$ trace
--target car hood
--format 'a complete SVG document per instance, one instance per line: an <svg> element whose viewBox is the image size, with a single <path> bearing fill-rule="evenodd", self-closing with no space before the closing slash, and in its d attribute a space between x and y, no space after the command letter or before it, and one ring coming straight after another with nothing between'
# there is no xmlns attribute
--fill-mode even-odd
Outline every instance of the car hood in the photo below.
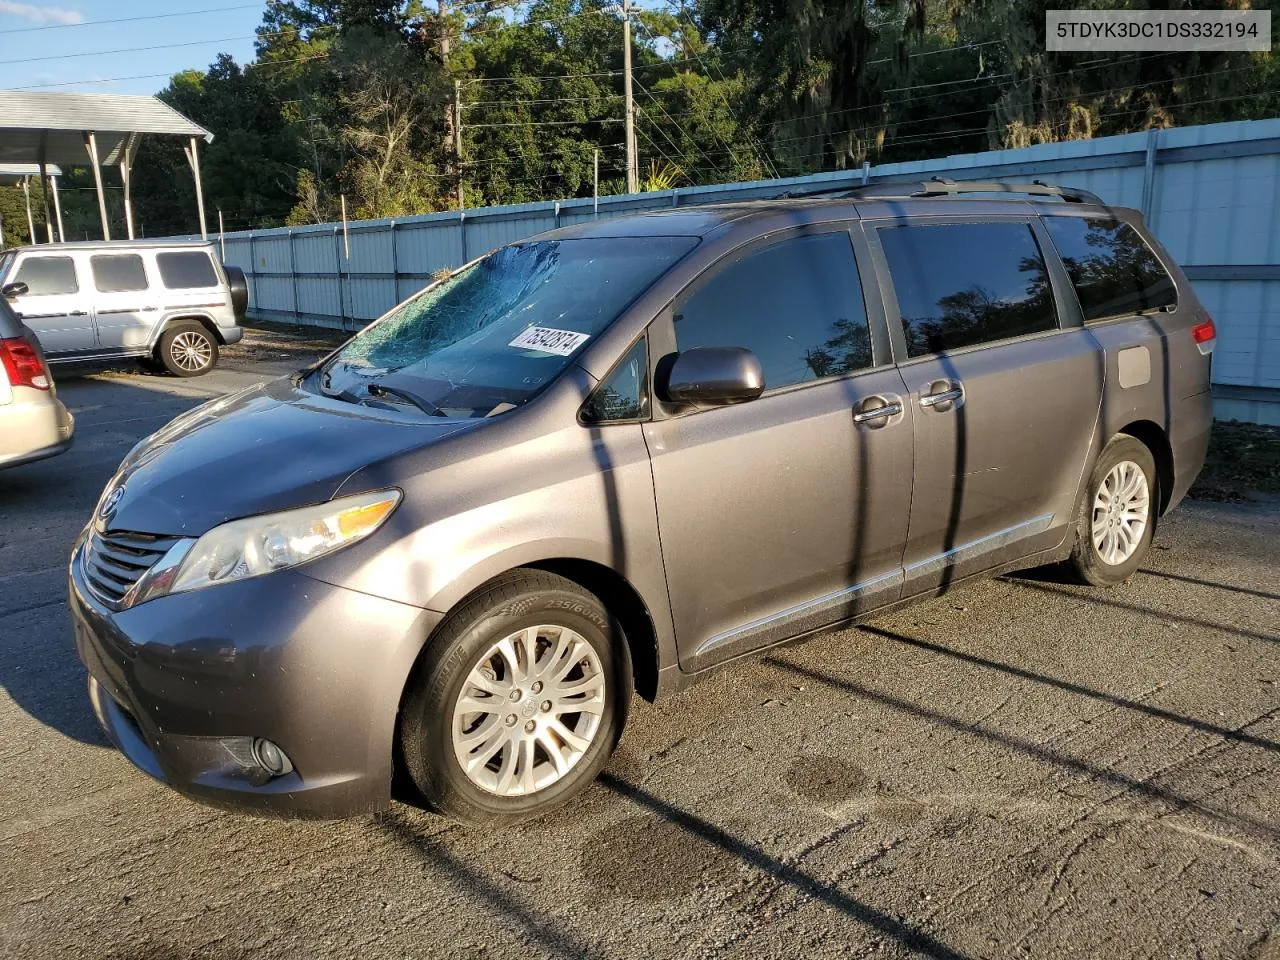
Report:
<svg viewBox="0 0 1280 960"><path fill-rule="evenodd" d="M330 499L352 472L387 458L418 449L481 423L473 420L429 420L382 411L313 394L285 378L271 381L190 410L139 444L128 454L96 509L94 521L99 527L165 535L197 536L228 520L297 507Z"/></svg>

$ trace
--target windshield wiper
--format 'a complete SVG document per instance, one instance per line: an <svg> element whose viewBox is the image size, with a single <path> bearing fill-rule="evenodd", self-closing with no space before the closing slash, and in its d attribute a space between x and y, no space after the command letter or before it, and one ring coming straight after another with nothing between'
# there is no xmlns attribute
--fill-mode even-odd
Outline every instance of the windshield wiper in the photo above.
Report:
<svg viewBox="0 0 1280 960"><path fill-rule="evenodd" d="M369 383L366 388L372 397L391 396L408 402L429 415L444 417L449 416L442 409L419 395L405 388L377 383Z"/></svg>
<svg viewBox="0 0 1280 960"><path fill-rule="evenodd" d="M366 398L362 398L349 390L336 391L326 388L322 383L321 388L321 393L327 397L339 399L354 404L361 405L367 402Z"/></svg>

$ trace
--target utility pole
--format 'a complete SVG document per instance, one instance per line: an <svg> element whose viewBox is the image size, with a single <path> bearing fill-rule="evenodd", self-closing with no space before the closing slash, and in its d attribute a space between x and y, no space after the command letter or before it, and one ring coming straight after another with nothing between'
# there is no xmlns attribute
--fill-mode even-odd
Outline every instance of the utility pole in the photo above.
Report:
<svg viewBox="0 0 1280 960"><path fill-rule="evenodd" d="M460 129L461 123L460 82L455 79L454 84L455 97L452 105L446 105L444 120L445 143L452 143L454 156L454 170L450 171L455 175L457 186L458 209L463 210L463 197ZM437 6L440 28L440 48L441 62L447 75L449 68L449 61L451 50L451 41L448 18L450 13L449 0L438 0Z"/></svg>
<svg viewBox="0 0 1280 960"><path fill-rule="evenodd" d="M465 210L464 184L463 178L461 81L454 79L454 110L453 139L454 157L456 169L456 183L458 211Z"/></svg>
<svg viewBox="0 0 1280 960"><path fill-rule="evenodd" d="M632 62L630 17L631 7L630 0L622 0L624 51L624 82L626 157L626 189L629 194L639 193L638 182L638 170L634 122L634 108L632 88Z"/></svg>

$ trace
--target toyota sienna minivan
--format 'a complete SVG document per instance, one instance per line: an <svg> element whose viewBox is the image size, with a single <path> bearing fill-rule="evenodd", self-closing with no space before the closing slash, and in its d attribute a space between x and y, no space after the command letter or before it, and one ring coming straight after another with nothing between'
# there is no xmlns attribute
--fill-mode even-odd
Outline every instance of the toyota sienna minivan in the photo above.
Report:
<svg viewBox="0 0 1280 960"><path fill-rule="evenodd" d="M314 367L195 408L137 445L108 484L70 560L70 605L94 711L121 751L146 773L201 801L277 815L345 816L387 807L396 774L434 809L464 822L502 824L539 814L584 789L620 740L632 693L659 698L732 661L800 636L937 594L968 578L1058 562L1098 587L1125 581L1143 560L1160 517L1182 499L1203 463L1211 420L1210 367L1215 328L1183 275L1131 210L1106 207L1092 194L1055 186L934 183L863 188L845 195L672 210L572 226L500 248L398 306Z"/></svg>

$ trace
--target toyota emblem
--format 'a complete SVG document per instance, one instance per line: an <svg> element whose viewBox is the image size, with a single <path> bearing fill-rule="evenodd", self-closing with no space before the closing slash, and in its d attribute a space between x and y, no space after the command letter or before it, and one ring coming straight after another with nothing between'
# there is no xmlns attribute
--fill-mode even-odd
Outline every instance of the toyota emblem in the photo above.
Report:
<svg viewBox="0 0 1280 960"><path fill-rule="evenodd" d="M123 497L125 488L123 483L122 483L113 488L103 501L99 511L99 519L106 520L113 513Z"/></svg>

